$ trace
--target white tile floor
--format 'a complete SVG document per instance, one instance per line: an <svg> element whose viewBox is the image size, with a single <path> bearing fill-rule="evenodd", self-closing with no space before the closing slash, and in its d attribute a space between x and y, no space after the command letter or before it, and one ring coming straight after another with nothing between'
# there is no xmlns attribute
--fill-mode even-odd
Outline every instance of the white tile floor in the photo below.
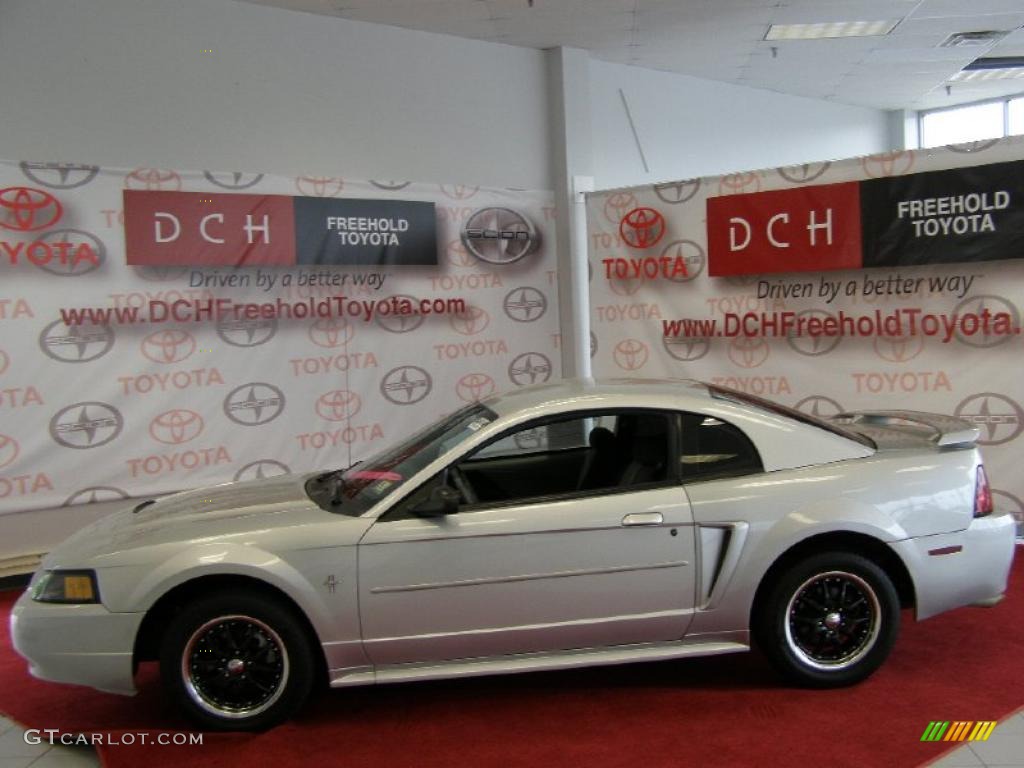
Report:
<svg viewBox="0 0 1024 768"><path fill-rule="evenodd" d="M1001 721L987 741L967 743L931 765L940 768L955 768L984 766L988 768L1024 768L1024 710L1019 710L1016 714Z"/></svg>

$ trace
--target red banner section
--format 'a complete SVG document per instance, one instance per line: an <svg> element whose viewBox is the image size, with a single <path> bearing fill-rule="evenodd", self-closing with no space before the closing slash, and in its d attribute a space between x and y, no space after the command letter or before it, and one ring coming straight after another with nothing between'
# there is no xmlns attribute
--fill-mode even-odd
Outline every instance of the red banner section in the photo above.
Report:
<svg viewBox="0 0 1024 768"><path fill-rule="evenodd" d="M709 251L709 276L723 276L849 269L862 267L861 221L859 183L850 182L835 184L710 198L707 202L707 224Z"/></svg>
<svg viewBox="0 0 1024 768"><path fill-rule="evenodd" d="M293 200L290 196L143 191L125 190L124 195L126 255L128 265L280 266L294 265L296 261Z"/></svg>

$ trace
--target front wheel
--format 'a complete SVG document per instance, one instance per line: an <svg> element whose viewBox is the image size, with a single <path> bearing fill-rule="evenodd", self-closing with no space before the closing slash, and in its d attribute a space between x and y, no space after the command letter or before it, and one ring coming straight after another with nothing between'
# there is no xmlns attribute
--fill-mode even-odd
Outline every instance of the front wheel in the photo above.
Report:
<svg viewBox="0 0 1024 768"><path fill-rule="evenodd" d="M259 594L242 595L223 593L209 596L187 606L173 618L163 640L160 659L162 680L167 693L190 718L207 728L219 730L260 730L274 725L290 716L304 703L311 690L315 667L311 643L302 625L287 606L276 600Z"/></svg>
<svg viewBox="0 0 1024 768"><path fill-rule="evenodd" d="M878 565L861 555L843 552L831 552L810 557L791 566L770 588L756 615L753 628L759 645L773 665L792 682L811 687L839 687L859 682L873 673L886 659L898 635L900 618L899 599L890 579Z"/></svg>

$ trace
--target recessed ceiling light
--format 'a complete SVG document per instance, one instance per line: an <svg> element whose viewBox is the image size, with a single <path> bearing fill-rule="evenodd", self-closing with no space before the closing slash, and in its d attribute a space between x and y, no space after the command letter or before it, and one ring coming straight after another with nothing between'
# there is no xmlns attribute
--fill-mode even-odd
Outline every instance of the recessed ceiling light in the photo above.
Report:
<svg viewBox="0 0 1024 768"><path fill-rule="evenodd" d="M806 40L851 37L882 36L890 33L900 21L894 20L854 21L795 24L771 24L763 40L769 41L778 40Z"/></svg>

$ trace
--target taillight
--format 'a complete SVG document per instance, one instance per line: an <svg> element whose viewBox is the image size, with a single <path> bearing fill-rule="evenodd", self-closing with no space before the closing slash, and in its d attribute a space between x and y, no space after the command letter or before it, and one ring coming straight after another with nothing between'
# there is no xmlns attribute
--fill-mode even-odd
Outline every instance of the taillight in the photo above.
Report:
<svg viewBox="0 0 1024 768"><path fill-rule="evenodd" d="M983 465L979 464L977 468L974 510L974 517L983 517L991 514L994 510L992 495Z"/></svg>

